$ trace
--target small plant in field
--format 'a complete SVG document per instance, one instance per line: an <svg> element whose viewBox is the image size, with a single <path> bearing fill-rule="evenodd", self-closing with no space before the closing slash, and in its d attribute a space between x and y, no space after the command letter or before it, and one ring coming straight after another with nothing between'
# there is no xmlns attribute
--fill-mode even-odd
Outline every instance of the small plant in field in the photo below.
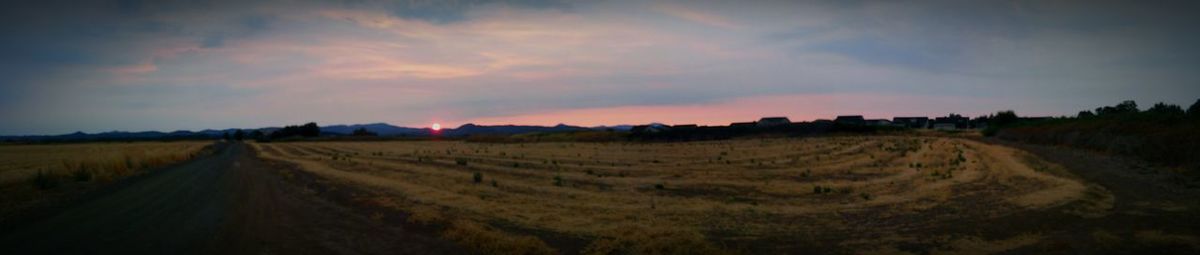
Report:
<svg viewBox="0 0 1200 255"><path fill-rule="evenodd" d="M654 186L657 190L661 190L665 189L665 188L664 184L658 183L660 184L655 184L655 186Z"/></svg>
<svg viewBox="0 0 1200 255"><path fill-rule="evenodd" d="M477 184L482 182L483 180L483 174L480 172L474 172L473 177L473 182Z"/></svg>
<svg viewBox="0 0 1200 255"><path fill-rule="evenodd" d="M557 174L554 178L554 185L557 186L563 186L564 182L562 177L558 175Z"/></svg>
<svg viewBox="0 0 1200 255"><path fill-rule="evenodd" d="M497 187L498 189L498 183L497 181L493 179L491 182L491 184L493 187Z"/></svg>
<svg viewBox="0 0 1200 255"><path fill-rule="evenodd" d="M58 176L52 173L48 173L44 171L39 170L31 179L32 184L39 189L45 190L52 189L58 186Z"/></svg>
<svg viewBox="0 0 1200 255"><path fill-rule="evenodd" d="M871 200L872 198L870 194L866 193L860 193L860 197L861 197L865 200Z"/></svg>
<svg viewBox="0 0 1200 255"><path fill-rule="evenodd" d="M822 187L820 186L813 186L813 193L816 194L821 194L822 192Z"/></svg>
<svg viewBox="0 0 1200 255"><path fill-rule="evenodd" d="M520 164L515 162L512 165L513 168L520 168Z"/></svg>
<svg viewBox="0 0 1200 255"><path fill-rule="evenodd" d="M92 172L82 167L78 167L75 171L72 172L72 177L75 181L80 182L85 182L90 181L93 177L93 176Z"/></svg>
<svg viewBox="0 0 1200 255"><path fill-rule="evenodd" d="M833 190L829 187L821 187L822 189L822 193L831 193Z"/></svg>
<svg viewBox="0 0 1200 255"><path fill-rule="evenodd" d="M467 166L468 164L468 163L467 159L463 158L457 158L455 161L457 165L463 166Z"/></svg>

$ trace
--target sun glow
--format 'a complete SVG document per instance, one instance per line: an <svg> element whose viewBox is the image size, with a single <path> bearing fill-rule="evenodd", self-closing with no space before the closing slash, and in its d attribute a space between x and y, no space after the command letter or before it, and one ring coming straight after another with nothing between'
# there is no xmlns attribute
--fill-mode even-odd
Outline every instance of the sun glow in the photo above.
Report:
<svg viewBox="0 0 1200 255"><path fill-rule="evenodd" d="M431 129L435 131L440 131L441 129L441 125L437 123L433 123L435 124L432 124Z"/></svg>

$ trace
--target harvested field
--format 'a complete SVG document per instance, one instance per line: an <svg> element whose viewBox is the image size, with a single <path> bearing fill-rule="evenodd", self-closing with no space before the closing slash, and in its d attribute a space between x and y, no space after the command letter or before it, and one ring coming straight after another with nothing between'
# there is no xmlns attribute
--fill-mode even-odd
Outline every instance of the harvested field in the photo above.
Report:
<svg viewBox="0 0 1200 255"><path fill-rule="evenodd" d="M820 138L782 138L674 143L525 143L501 144L449 141L359 142L306 142L255 144L261 157L295 163L303 169L325 177L390 192L388 196L377 198L413 215L413 220L431 220L445 223L466 220L485 223L516 235L533 235L548 239L583 239L586 247L564 247L599 253L622 249L659 250L683 247L708 247L714 250L786 251L815 245L794 240L871 240L838 244L855 247L874 247L890 242L881 236L916 231L967 220L977 222L1088 199L1097 192L1059 167L1017 150L963 139L930 137L828 137ZM765 243L770 248L746 247Z"/></svg>

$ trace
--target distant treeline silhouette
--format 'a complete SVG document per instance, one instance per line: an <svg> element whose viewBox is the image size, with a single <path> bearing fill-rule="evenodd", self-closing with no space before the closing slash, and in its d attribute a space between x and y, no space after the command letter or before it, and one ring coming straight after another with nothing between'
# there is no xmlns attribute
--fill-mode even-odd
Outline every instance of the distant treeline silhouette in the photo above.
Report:
<svg viewBox="0 0 1200 255"><path fill-rule="evenodd" d="M315 123L311 122L300 126L290 125L274 131L267 136L270 140L276 140L285 138L300 137L317 137L321 135L320 127Z"/></svg>
<svg viewBox="0 0 1200 255"><path fill-rule="evenodd" d="M893 126L875 126L846 124L827 121L817 121L815 122L800 122L774 126L764 127L750 125L744 126L733 125L729 126L673 126L662 131L654 132L633 132L629 134L629 140L638 141L692 141L728 139L740 137L767 136L798 136L817 135L829 133L871 133L902 130L906 128Z"/></svg>
<svg viewBox="0 0 1200 255"><path fill-rule="evenodd" d="M1177 105L1158 103L1146 110L1140 111L1135 101L1125 101L1113 106L1106 106L1080 112L1074 117L1064 117L1035 122L1016 122L1006 125L1002 125L994 132L995 136L1003 139L1040 144L1069 146L1101 151L1113 154L1131 156L1162 165L1187 168L1193 177L1200 178L1200 99L1185 110Z"/></svg>

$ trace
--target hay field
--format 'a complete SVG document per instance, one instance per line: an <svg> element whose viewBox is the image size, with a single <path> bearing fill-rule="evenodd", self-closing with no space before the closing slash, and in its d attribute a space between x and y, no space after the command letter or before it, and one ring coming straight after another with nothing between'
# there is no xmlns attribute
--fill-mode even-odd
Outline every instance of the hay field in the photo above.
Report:
<svg viewBox="0 0 1200 255"><path fill-rule="evenodd" d="M212 142L159 142L113 143L52 144L48 145L0 145L0 186L7 186L25 182L40 172L51 175L67 176L79 171L87 171L99 179L116 178L131 174L142 169L160 166L188 159Z"/></svg>
<svg viewBox="0 0 1200 255"><path fill-rule="evenodd" d="M1083 199L1089 188L1056 167L1015 149L961 139L938 137L824 137L820 138L782 138L672 143L526 143L500 144L447 141L350 142L306 142L254 144L261 157L297 163L304 170L341 181L391 191L392 197L371 198L413 213L413 220L484 222L516 234L549 233L592 240L584 251L601 253L620 249L663 250L688 246L689 251L730 240L804 239L817 240L827 236L867 238L887 233L900 233L959 219L982 221L1024 210L1045 208ZM774 244L785 251L787 244Z"/></svg>

